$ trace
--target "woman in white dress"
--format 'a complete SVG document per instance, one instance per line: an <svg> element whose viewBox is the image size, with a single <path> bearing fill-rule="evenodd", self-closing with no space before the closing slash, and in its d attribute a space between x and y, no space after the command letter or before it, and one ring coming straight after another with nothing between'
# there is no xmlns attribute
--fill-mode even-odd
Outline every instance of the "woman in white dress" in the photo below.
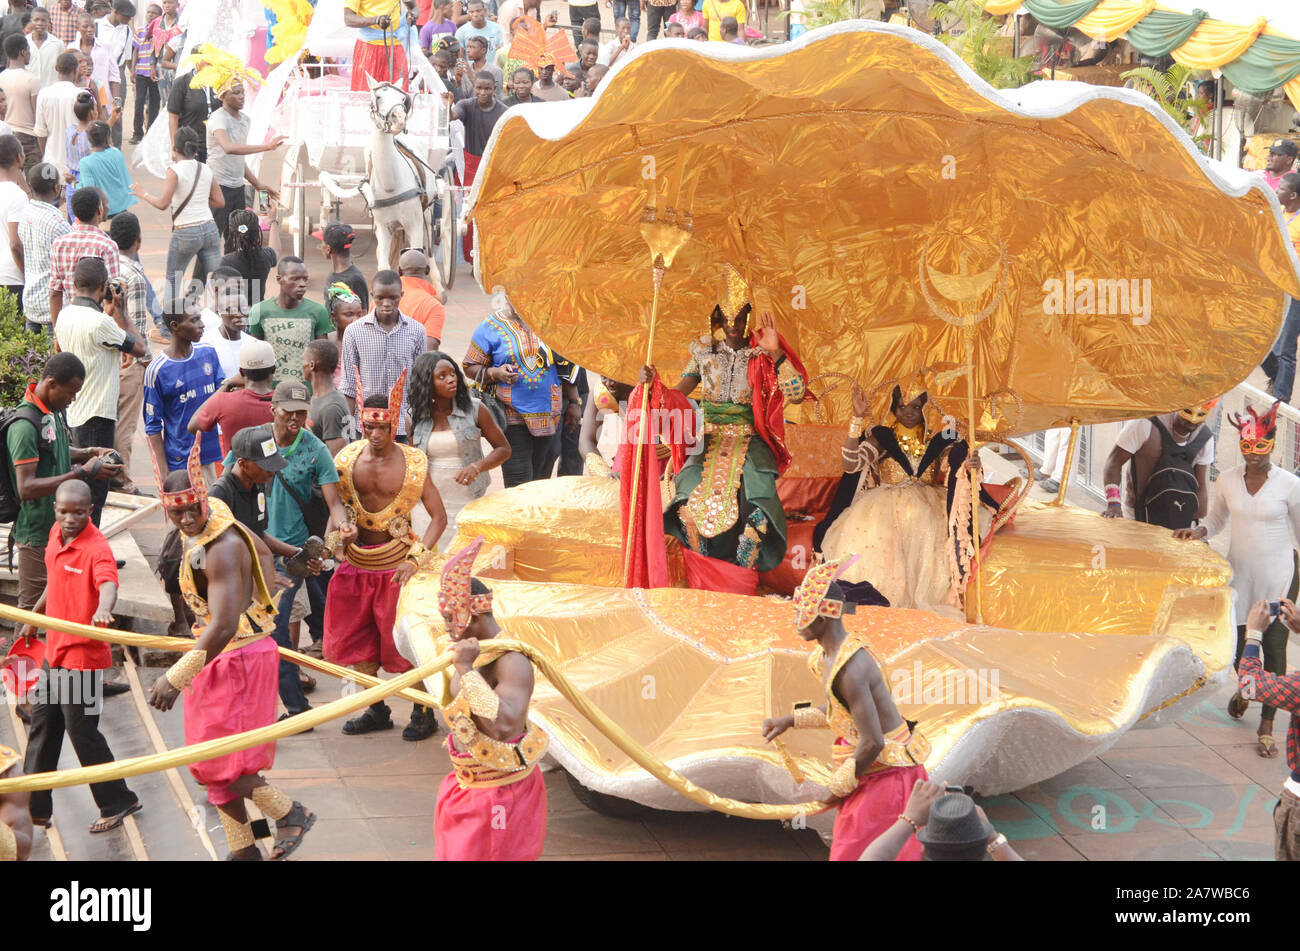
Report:
<svg viewBox="0 0 1300 951"><path fill-rule="evenodd" d="M1240 434L1240 446L1244 463L1222 473L1204 525L1175 531L1175 539L1206 539L1232 524L1228 556L1233 572L1232 586L1237 640L1234 668L1241 662L1248 611L1256 601L1295 597L1293 552L1300 533L1300 477L1271 464L1270 457L1275 442L1277 403L1261 418L1251 406L1248 418L1228 417ZM1286 670L1287 631L1280 618L1275 618L1263 635L1264 668L1282 675ZM1272 732L1275 708L1264 705L1258 730L1258 754L1268 759L1278 754ZM1238 692L1227 706L1233 718L1242 718L1249 703Z"/></svg>
<svg viewBox="0 0 1300 951"><path fill-rule="evenodd" d="M449 520L440 541L442 547L454 537L457 518L464 505L486 493L490 480L487 471L500 465L512 455L509 443L489 410L470 395L462 370L453 358L439 350L419 355L412 369L410 397L411 418L407 429L412 433L411 445L423 449L429 460L429 474L442 499ZM491 445L491 452L484 456L482 446L484 438Z"/></svg>

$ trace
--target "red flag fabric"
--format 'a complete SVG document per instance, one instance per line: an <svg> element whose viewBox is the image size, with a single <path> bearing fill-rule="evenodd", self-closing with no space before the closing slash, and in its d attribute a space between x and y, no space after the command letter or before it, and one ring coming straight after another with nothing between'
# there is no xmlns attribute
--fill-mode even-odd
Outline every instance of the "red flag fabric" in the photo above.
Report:
<svg viewBox="0 0 1300 951"><path fill-rule="evenodd" d="M755 432L771 449L778 465L778 474L783 473L791 463L792 457L785 443L784 396L779 389L775 364L772 360L752 359L748 365L748 377L752 393ZM807 372L785 339L778 335L780 346L787 359L807 384ZM756 336L751 338L751 346L758 346ZM814 399L811 393L804 398Z"/></svg>
<svg viewBox="0 0 1300 951"><path fill-rule="evenodd" d="M620 503L624 536L624 587L666 587L670 585L662 509L661 486L664 464L658 460L655 448L656 437L669 446L674 473L680 470L686 459L687 444L694 442L694 412L689 400L676 389L666 387L657 376L649 388L649 413L642 409L647 387L637 385L629 401L624 440L615 462L620 479ZM638 453L638 442L646 443ZM637 487L635 499L633 493L634 482Z"/></svg>

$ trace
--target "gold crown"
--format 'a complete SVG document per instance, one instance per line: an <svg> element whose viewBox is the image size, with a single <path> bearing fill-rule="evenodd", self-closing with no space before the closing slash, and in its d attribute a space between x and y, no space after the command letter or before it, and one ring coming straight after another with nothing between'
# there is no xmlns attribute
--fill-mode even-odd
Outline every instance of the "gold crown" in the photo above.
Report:
<svg viewBox="0 0 1300 951"><path fill-rule="evenodd" d="M719 302L719 307L724 316L729 320L733 320L740 311L749 301L749 288L738 270L730 264L724 264L724 271L726 282L726 293L724 299Z"/></svg>

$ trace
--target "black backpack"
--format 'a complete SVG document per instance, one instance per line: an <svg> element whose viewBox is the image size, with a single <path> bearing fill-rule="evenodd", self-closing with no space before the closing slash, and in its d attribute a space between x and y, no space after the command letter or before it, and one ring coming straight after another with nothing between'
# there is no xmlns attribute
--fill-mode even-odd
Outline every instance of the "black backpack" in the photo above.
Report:
<svg viewBox="0 0 1300 951"><path fill-rule="evenodd" d="M36 430L38 438L38 451L43 455L48 454L49 448L40 437L44 415L37 407L25 402L16 407L0 411L0 524L12 523L17 517L21 503L15 482L14 468L8 451L7 438L9 427L17 420L24 420L30 423ZM12 536L9 546L12 552Z"/></svg>
<svg viewBox="0 0 1300 951"><path fill-rule="evenodd" d="M1199 488L1194 469L1194 462L1202 448L1211 437L1208 427L1202 427L1200 432L1184 445L1177 444L1159 418L1152 418L1151 422L1161 436L1161 454L1141 494L1135 494L1135 516L1137 520L1171 529L1189 528L1199 515Z"/></svg>

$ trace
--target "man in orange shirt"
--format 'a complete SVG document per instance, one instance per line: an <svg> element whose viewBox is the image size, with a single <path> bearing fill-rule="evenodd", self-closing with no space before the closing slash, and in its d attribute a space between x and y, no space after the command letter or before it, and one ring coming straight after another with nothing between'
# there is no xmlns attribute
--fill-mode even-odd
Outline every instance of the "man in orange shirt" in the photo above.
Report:
<svg viewBox="0 0 1300 951"><path fill-rule="evenodd" d="M98 726L103 694L103 669L113 666L110 644L51 629L47 630L47 655L32 712L31 730L24 768L27 774L57 770L65 730L83 767L113 762L115 758ZM105 537L91 521L91 491L86 483L76 479L61 483L55 495L55 524L51 529L45 555L48 584L34 611L78 623L106 627L113 623L112 611L117 599L118 579L116 559ZM126 816L143 808L122 779L90 784L91 792L102 817L90 826L90 833L103 832L119 827ZM30 805L33 824L49 826L53 806L50 789L31 792ZM20 636L32 637L32 626L25 626Z"/></svg>
<svg viewBox="0 0 1300 951"><path fill-rule="evenodd" d="M440 290L429 280L431 273L427 257L421 249L408 249L402 253L398 263L403 291L401 300L403 313L425 326L429 350L439 350L445 319L445 308L442 302Z"/></svg>

